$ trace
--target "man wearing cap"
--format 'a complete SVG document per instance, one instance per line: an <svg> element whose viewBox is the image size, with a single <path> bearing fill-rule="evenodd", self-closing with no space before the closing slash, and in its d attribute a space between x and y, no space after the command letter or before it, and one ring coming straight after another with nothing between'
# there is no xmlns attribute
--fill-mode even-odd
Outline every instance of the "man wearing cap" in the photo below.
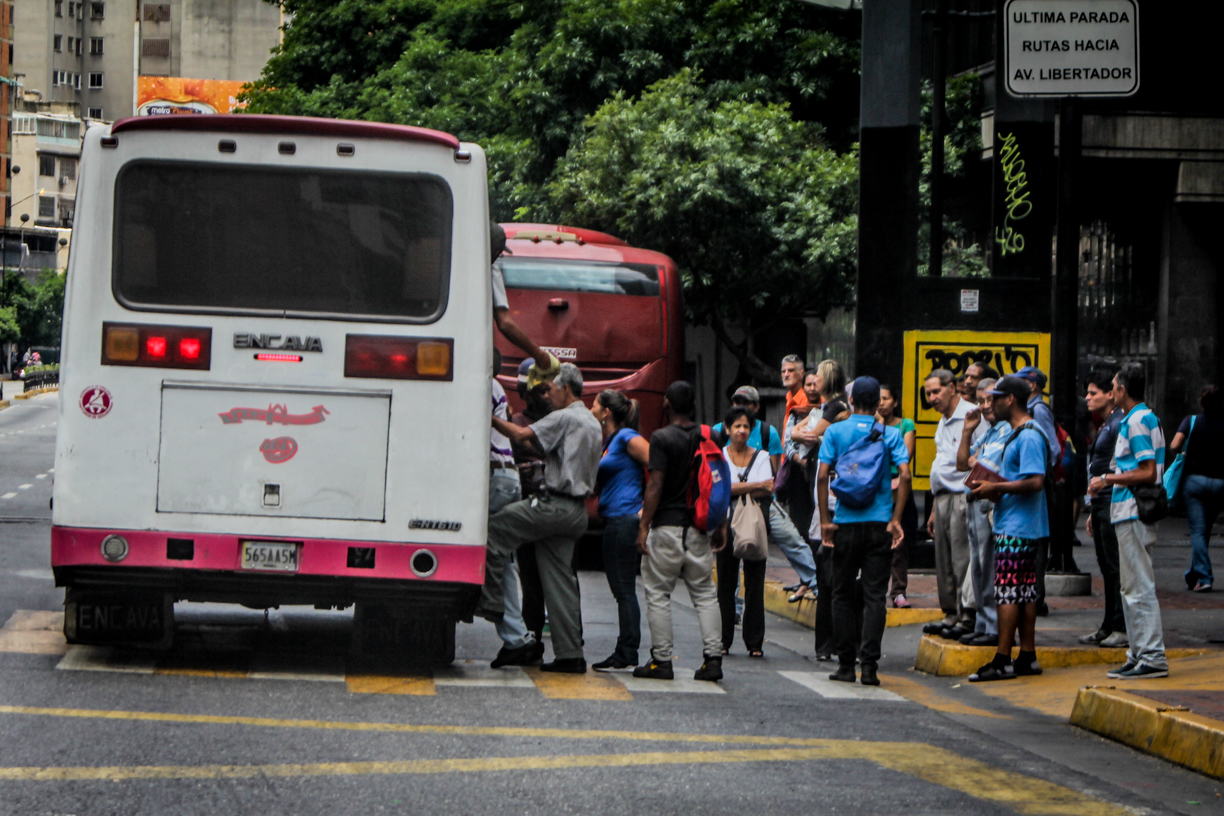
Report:
<svg viewBox="0 0 1224 816"><path fill-rule="evenodd" d="M530 339L511 317L504 279L504 273L501 256L512 254L506 245L507 240L505 232L501 225L493 223L490 231L492 263L491 274L493 313L494 321L502 335L534 360L534 386L543 383L545 374L550 378L555 377L559 370L559 361L550 353L543 350Z"/></svg>
<svg viewBox="0 0 1224 816"><path fill-rule="evenodd" d="M1044 372L1037 367L1027 366L1016 373L1031 388L1026 410L1045 438L1049 453L1049 464L1052 469L1061 459L1061 446L1058 440L1055 417L1050 405L1044 401L1044 389L1048 381ZM1045 600L1045 574L1049 556L1050 542L1048 537L1042 542L1037 561L1038 589L1038 615L1046 615L1048 611ZM1054 535L1062 535L1072 531L1074 522L1061 533L1055 528L1057 508L1063 505L1062 496L1056 494L1068 486L1056 484L1051 480L1046 486L1047 511L1050 515L1051 529Z"/></svg>
<svg viewBox="0 0 1224 816"><path fill-rule="evenodd" d="M957 458L965 417L976 406L957 395L954 375L949 370L936 369L925 379L924 388L928 404L941 415L935 434L936 454L930 468L930 486L933 496L933 507L927 528L934 540L938 594L944 619L923 627L923 632L957 640L975 631L975 611L971 584L966 581L970 561L966 511L967 497L964 481L968 473L957 468Z"/></svg>
<svg viewBox="0 0 1224 816"><path fill-rule="evenodd" d="M776 500L769 503L768 540L781 549L798 576L800 582L792 589L791 602L798 602L810 592L811 597L817 597L817 573L813 553L788 514ZM784 447L780 435L758 416L760 399L758 389L749 385L738 388L732 398L732 405L746 407L758 418L747 441L748 446L767 451L776 475ZM714 433L721 435L723 431L721 422L711 428ZM762 442L761 433L768 434L767 448Z"/></svg>
<svg viewBox="0 0 1224 816"><path fill-rule="evenodd" d="M548 397L554 411L525 429L494 416L492 426L513 442L536 444L545 455L545 495L511 503L489 519L485 582L476 614L496 622L505 617L503 580L506 559L525 543L535 542L537 562L549 612L554 661L541 667L544 671L578 673L587 671L582 648L582 626L578 580L571 565L575 543L588 527L584 501L594 488L602 445L600 424L582 402L583 379L578 367L566 362L549 385Z"/></svg>
<svg viewBox="0 0 1224 816"><path fill-rule="evenodd" d="M826 428L818 456L817 503L821 521L822 546L832 547L834 629L839 668L829 679L844 682L855 682L855 657L861 661L861 684L879 685L877 670L887 613L886 598L891 572L892 552L905 538L900 521L911 487L908 450L899 429L878 423L874 416L880 400L880 384L872 377L858 377L851 386L852 417ZM830 474L835 473L843 456L878 432L877 441L867 441L866 445L883 445L885 462L879 473L874 499L865 507L853 507L841 500L832 518L828 508ZM861 640L856 640L860 610L856 603L856 579L862 576ZM890 462L898 467L898 488L892 491Z"/></svg>
<svg viewBox="0 0 1224 816"><path fill-rule="evenodd" d="M1026 406L1030 391L1026 380L1012 375L999 379L991 390L993 414L998 422L1010 424L1012 430L1000 453L1000 480L973 481L970 485L972 499L994 501L995 571L994 590L998 619L998 644L995 657L968 677L971 682L992 681L1042 673L1035 654L1035 627L1037 612L1037 580L1036 563L1039 541L1049 535L1044 486L1049 450ZM1019 628L1019 654L1013 668L1011 657L1013 637Z"/></svg>

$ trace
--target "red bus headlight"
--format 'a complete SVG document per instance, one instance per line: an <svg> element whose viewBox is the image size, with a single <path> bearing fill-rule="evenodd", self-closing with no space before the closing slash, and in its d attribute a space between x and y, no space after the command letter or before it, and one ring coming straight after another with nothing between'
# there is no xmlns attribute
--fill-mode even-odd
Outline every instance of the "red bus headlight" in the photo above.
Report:
<svg viewBox="0 0 1224 816"><path fill-rule="evenodd" d="M102 365L117 365L206 370L210 368L212 328L137 324L121 324L105 322L103 326Z"/></svg>
<svg viewBox="0 0 1224 816"><path fill-rule="evenodd" d="M417 338L348 334L346 340L344 376L356 378L412 379L452 381L453 377L453 338Z"/></svg>

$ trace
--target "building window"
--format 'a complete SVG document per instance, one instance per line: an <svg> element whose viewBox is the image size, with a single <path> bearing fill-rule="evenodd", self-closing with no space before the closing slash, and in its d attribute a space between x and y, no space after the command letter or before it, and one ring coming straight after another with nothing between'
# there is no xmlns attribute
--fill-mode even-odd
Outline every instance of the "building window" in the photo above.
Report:
<svg viewBox="0 0 1224 816"><path fill-rule="evenodd" d="M143 19L148 22L169 22L171 18L170 4L154 4L150 3L143 6Z"/></svg>
<svg viewBox="0 0 1224 816"><path fill-rule="evenodd" d="M91 19L104 19L105 2L90 2L91 12Z"/></svg>
<svg viewBox="0 0 1224 816"><path fill-rule="evenodd" d="M88 116L93 119L103 119L103 108L99 107L89 107L88 110Z"/></svg>
<svg viewBox="0 0 1224 816"><path fill-rule="evenodd" d="M60 158L60 170L62 178L72 180L76 180L76 160L69 158Z"/></svg>
<svg viewBox="0 0 1224 816"><path fill-rule="evenodd" d="M57 34L53 36L53 48L55 52L62 52L62 35Z"/></svg>
<svg viewBox="0 0 1224 816"><path fill-rule="evenodd" d="M93 55L100 55L104 54L104 39L101 37L91 37L90 40L91 45L90 52Z"/></svg>
<svg viewBox="0 0 1224 816"><path fill-rule="evenodd" d="M79 91L81 87L81 74L73 74L74 80L74 89Z"/></svg>
<svg viewBox="0 0 1224 816"><path fill-rule="evenodd" d="M83 38L77 38L75 43L75 47L74 52L76 56L80 56L82 52L83 44Z"/></svg>
<svg viewBox="0 0 1224 816"><path fill-rule="evenodd" d="M91 89L99 89L103 88L103 72L91 72L88 76L88 87Z"/></svg>
<svg viewBox="0 0 1224 816"><path fill-rule="evenodd" d="M55 0L55 17L63 17L63 0Z"/></svg>
<svg viewBox="0 0 1224 816"><path fill-rule="evenodd" d="M39 176L54 177L56 170L56 164L54 155L39 154L38 158L39 166Z"/></svg>
<svg viewBox="0 0 1224 816"><path fill-rule="evenodd" d="M39 218L46 217L55 218L55 207L56 201L54 197L50 196L39 196Z"/></svg>
<svg viewBox="0 0 1224 816"><path fill-rule="evenodd" d="M151 38L142 40L142 56L147 57L161 57L165 58L170 56L170 40L167 38Z"/></svg>
<svg viewBox="0 0 1224 816"><path fill-rule="evenodd" d="M74 19L76 18L76 11L77 3L70 0L68 4L68 17Z"/></svg>

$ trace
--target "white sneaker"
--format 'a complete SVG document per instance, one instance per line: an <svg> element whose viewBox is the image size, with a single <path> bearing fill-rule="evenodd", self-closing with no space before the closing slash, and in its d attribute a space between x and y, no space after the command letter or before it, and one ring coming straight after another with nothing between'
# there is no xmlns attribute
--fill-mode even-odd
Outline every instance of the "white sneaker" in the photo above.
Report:
<svg viewBox="0 0 1224 816"><path fill-rule="evenodd" d="M1129 646L1129 640L1126 632L1113 632L1106 638L1099 643L1099 646L1106 648L1120 648Z"/></svg>

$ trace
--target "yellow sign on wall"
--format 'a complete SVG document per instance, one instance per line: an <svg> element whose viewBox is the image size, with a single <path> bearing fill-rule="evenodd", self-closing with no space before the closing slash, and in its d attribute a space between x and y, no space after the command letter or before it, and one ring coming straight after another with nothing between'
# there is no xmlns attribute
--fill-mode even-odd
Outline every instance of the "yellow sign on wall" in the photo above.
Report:
<svg viewBox="0 0 1224 816"><path fill-rule="evenodd" d="M944 369L959 377L973 362L984 362L1000 374L1013 374L1026 366L1036 366L1049 374L1050 334L1034 332L982 332L958 331L907 331L904 335L904 361L902 403L903 415L914 420L916 427L916 452L913 473L915 490L929 490L929 472L935 454L934 435L940 416L926 401L922 385L933 370Z"/></svg>

